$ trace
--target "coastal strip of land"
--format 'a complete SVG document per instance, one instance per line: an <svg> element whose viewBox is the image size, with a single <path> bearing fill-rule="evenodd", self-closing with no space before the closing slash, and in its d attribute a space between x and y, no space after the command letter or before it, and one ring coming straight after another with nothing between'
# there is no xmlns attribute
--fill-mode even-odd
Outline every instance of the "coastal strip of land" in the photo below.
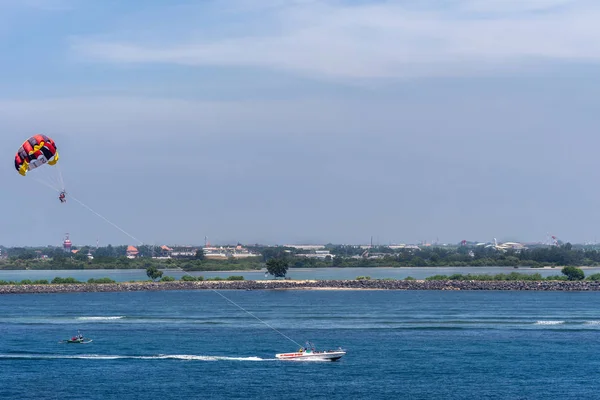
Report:
<svg viewBox="0 0 600 400"><path fill-rule="evenodd" d="M165 282L128 282L100 284L96 283L5 285L0 285L0 294L26 294L59 293L160 291L215 290L454 290L483 291L487 290L506 291L600 291L600 282L592 281L483 281L421 280L270 280L266 281L201 281L187 282L183 281Z"/></svg>

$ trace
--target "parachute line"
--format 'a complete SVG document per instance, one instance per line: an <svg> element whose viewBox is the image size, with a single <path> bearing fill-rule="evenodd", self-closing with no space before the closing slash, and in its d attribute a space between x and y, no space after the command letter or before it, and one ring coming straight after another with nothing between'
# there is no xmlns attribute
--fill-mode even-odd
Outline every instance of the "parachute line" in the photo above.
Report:
<svg viewBox="0 0 600 400"><path fill-rule="evenodd" d="M38 178L30 178L32 179L38 183L39 183L50 188L51 189L57 192L58 192L62 191L55 186L50 184L46 181Z"/></svg>
<svg viewBox="0 0 600 400"><path fill-rule="evenodd" d="M65 191L65 185L63 176L62 171L60 165L60 163L58 163L54 166L57 168L60 184L61 186L61 190Z"/></svg>
<svg viewBox="0 0 600 400"><path fill-rule="evenodd" d="M87 209L108 223L116 228L123 233L136 241L142 246L143 242L133 236L114 223L109 220L88 206L78 199L70 195L69 194L69 198L74 200Z"/></svg>

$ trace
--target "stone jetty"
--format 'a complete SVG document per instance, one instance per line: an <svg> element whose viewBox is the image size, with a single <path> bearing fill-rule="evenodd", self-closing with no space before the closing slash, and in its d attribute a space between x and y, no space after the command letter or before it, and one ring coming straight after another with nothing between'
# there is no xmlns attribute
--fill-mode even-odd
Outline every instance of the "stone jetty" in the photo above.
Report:
<svg viewBox="0 0 600 400"><path fill-rule="evenodd" d="M188 282L184 281L164 282L136 282L101 284L56 284L0 285L0 294L58 293L105 292L166 291L209 290L213 289L218 290L457 290L480 291L488 290L517 291L527 290L534 291L600 291L600 282L590 281L458 281L448 280L434 281L412 280L378 280L292 280L244 281L196 281Z"/></svg>

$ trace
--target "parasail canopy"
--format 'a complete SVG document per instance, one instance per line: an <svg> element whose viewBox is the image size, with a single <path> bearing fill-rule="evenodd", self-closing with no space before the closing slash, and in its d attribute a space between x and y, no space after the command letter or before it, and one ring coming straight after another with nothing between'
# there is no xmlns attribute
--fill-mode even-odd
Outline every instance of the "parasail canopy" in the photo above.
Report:
<svg viewBox="0 0 600 400"><path fill-rule="evenodd" d="M15 167L18 172L24 176L30 171L46 164L55 165L59 158L56 145L53 140L45 135L37 134L27 139L18 150L15 156Z"/></svg>

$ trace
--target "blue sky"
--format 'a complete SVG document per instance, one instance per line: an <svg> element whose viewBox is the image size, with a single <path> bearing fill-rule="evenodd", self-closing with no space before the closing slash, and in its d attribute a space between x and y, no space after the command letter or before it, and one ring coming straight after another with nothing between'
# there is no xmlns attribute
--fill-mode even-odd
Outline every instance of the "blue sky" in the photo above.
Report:
<svg viewBox="0 0 600 400"><path fill-rule="evenodd" d="M229 0L183 1L0 0L0 124L6 168L0 171L2 181L0 245L57 245L68 231L76 244L130 244L143 243L202 244L206 235L212 243L367 243L372 235L379 243L476 240L544 240L549 233L574 242L595 241L600 223L600 191L596 186L600 81L600 2L583 0L427 0L418 2L361 0ZM73 200L62 206L55 193L32 178L56 178L56 170L34 171L23 179L12 167L14 153L24 140L37 132L54 137L61 153L61 168L67 192L132 236L128 236Z"/></svg>

